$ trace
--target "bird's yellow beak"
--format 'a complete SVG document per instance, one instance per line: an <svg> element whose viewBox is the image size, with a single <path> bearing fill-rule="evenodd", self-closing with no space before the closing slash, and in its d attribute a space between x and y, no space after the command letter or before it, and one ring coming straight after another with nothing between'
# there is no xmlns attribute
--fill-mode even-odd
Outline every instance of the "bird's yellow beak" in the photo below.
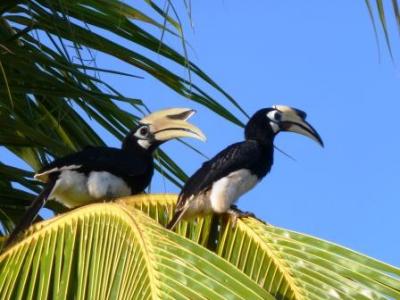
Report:
<svg viewBox="0 0 400 300"><path fill-rule="evenodd" d="M324 145L322 140L320 136L316 130L306 121L306 113L300 110L291 107L280 105L276 105L272 107L282 113L282 118L279 125L282 131L288 131L297 133L308 137L315 141L323 147Z"/></svg>
<svg viewBox="0 0 400 300"><path fill-rule="evenodd" d="M155 140L161 141L165 141L176 138L189 137L197 139L204 141L207 139L200 129L187 121L189 118L195 114L195 110L186 108L172 108L159 111L152 113L141 119L139 123L148 125L151 132Z"/></svg>

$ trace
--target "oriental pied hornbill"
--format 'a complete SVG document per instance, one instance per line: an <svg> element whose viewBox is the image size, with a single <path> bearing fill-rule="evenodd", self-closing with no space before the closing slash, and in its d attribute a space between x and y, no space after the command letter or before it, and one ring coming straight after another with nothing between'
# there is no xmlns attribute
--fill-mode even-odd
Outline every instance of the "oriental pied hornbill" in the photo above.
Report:
<svg viewBox="0 0 400 300"><path fill-rule="evenodd" d="M314 140L323 147L323 142L319 135L313 127L305 121L306 113L300 110L286 106L277 105L270 108L265 108L258 111L251 117L245 128L245 141L233 144L228 147L206 162L188 179L179 196L177 206L172 220L168 223L167 228L173 229L180 219L187 219L199 215L211 213L232 213L236 217L240 215L233 205L239 197L254 187L270 170L273 164L274 138L280 131L290 131L304 135Z"/></svg>
<svg viewBox="0 0 400 300"><path fill-rule="evenodd" d="M32 204L12 233L7 241L7 246L15 239L19 232L26 229L32 222L47 199L53 198L68 207L72 208L94 202L105 201L118 197L141 193L150 183L154 169L152 154L157 147L168 140L181 137L190 137L205 140L205 137L201 130L185 121L194 114L194 110L183 108L173 108L152 113L140 120L137 126L127 135L123 141L121 149L105 147L87 147L82 151L57 159L45 166L35 175L35 179L46 183L45 187Z"/></svg>

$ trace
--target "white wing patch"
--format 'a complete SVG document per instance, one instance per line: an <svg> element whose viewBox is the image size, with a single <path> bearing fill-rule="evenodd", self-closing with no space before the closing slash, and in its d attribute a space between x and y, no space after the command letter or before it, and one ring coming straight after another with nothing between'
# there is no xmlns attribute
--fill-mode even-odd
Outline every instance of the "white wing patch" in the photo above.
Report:
<svg viewBox="0 0 400 300"><path fill-rule="evenodd" d="M239 197L254 187L258 183L258 179L256 175L251 174L249 170L241 169L242 170L235 171L217 181L213 184L211 189L210 198L211 206L214 212L218 213L222 213L227 212L231 205L238 200Z"/></svg>
<svg viewBox="0 0 400 300"><path fill-rule="evenodd" d="M78 169L82 166L80 165L67 165L69 166L64 166L60 168L57 167L49 170L47 170L41 173L38 173L34 175L34 179L38 180L42 182L47 182L48 180L48 175L55 172L58 172L66 170L73 170Z"/></svg>

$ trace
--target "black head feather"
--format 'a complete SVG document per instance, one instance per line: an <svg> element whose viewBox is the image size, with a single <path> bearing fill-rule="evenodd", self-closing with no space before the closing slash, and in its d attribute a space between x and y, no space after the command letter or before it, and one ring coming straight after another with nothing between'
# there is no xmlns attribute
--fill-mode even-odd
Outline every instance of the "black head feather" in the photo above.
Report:
<svg viewBox="0 0 400 300"><path fill-rule="evenodd" d="M275 134L271 126L270 121L267 117L267 113L275 109L271 108L263 108L258 111L252 116L248 122L245 127L245 136L246 140L256 140L262 143L272 143L274 138Z"/></svg>

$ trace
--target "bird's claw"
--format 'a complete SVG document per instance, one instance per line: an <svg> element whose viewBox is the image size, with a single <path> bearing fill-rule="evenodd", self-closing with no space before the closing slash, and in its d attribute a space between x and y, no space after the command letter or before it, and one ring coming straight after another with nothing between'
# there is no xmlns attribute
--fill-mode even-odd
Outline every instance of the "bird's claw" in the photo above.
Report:
<svg viewBox="0 0 400 300"><path fill-rule="evenodd" d="M228 215L230 215L232 228L234 228L236 226L237 220L239 217L240 216L237 210L236 210L231 209L227 211Z"/></svg>
<svg viewBox="0 0 400 300"><path fill-rule="evenodd" d="M243 212L238 209L234 204L228 211L227 213L231 216L232 227L233 229L236 225L238 217L239 218L246 218L251 217L255 218L255 217L254 213L250 212Z"/></svg>

